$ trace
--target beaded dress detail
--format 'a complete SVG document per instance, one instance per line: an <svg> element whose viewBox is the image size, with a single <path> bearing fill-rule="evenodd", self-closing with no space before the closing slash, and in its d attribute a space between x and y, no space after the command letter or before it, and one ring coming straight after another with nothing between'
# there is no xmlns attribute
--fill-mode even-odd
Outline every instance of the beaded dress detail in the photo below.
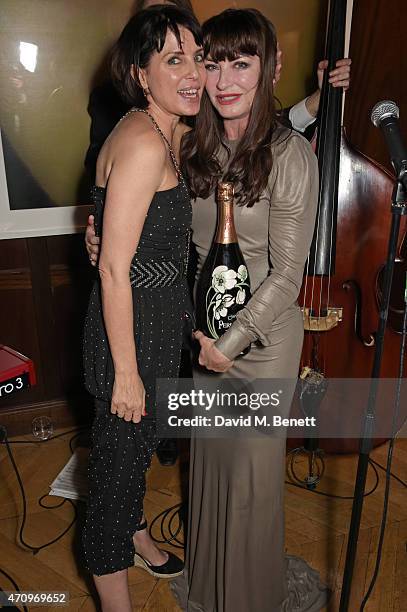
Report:
<svg viewBox="0 0 407 612"><path fill-rule="evenodd" d="M173 378L178 376L180 361L184 312L190 309L186 273L192 212L188 189L180 173L172 149L150 115L155 127L165 141L178 174L179 184L173 188L155 193L146 216L140 240L129 271L129 280L132 290L135 340L138 370L146 391L146 416L138 423L128 422L109 411L114 379L114 369L102 312L100 281L95 282L90 298L84 333L84 367L86 388L95 398L96 413L92 429L92 447L89 460L88 474L89 492L82 536L84 563L87 569L95 575L103 575L131 567L134 563L133 535L142 518L145 489L145 473L150 467L152 455L158 445L155 418L158 409L155 388L157 378ZM96 227L103 239L102 223L105 189L96 185L92 191Z"/></svg>
<svg viewBox="0 0 407 612"><path fill-rule="evenodd" d="M129 272L133 298L134 320L134 333L139 371L146 389L146 408L148 418L155 414L155 379L161 377L176 377L178 373L182 340L183 317L185 310L191 310L186 279L192 212L188 190L180 173L177 187L155 193L150 205L136 252L133 258ZM84 360L85 382L88 391L98 399L110 401L114 379L114 370L102 313L100 283L97 279L91 294L85 326L84 343ZM95 225L98 234L103 236L102 225L105 188L94 186L92 190L92 200L94 205Z"/></svg>

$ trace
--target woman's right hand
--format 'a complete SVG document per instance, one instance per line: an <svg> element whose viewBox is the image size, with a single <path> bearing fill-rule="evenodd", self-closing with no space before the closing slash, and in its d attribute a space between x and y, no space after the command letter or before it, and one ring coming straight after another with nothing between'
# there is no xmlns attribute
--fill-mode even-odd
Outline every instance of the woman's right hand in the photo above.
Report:
<svg viewBox="0 0 407 612"><path fill-rule="evenodd" d="M131 373L120 373L115 375L111 405L111 413L116 415L126 421L132 421L137 424L141 421L141 417L146 415L145 408L145 389L142 380L136 371Z"/></svg>
<svg viewBox="0 0 407 612"><path fill-rule="evenodd" d="M92 266L96 266L98 260L100 248L100 238L96 236L95 232L94 223L94 216L89 214L88 220L88 224L86 228L85 237L85 244L89 257L90 262Z"/></svg>

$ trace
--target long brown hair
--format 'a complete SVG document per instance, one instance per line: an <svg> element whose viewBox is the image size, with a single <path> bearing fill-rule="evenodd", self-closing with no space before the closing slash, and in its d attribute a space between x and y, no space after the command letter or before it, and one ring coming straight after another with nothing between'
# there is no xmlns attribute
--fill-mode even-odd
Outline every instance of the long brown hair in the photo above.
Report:
<svg viewBox="0 0 407 612"><path fill-rule="evenodd" d="M217 181L221 179L234 182L238 187L236 202L241 205L252 206L259 199L267 184L272 165L271 143L276 126L276 112L273 88L277 43L275 29L272 23L256 9L228 9L204 22L203 29L205 54L216 62L227 60L232 61L242 54L257 55L260 60L260 75L246 130L224 176L217 156L223 146L228 156L231 156L225 140L223 121L212 105L206 91L203 95L200 111L196 119L195 129L184 136L182 143L181 155L183 170L188 179L193 197L208 197L215 189Z"/></svg>

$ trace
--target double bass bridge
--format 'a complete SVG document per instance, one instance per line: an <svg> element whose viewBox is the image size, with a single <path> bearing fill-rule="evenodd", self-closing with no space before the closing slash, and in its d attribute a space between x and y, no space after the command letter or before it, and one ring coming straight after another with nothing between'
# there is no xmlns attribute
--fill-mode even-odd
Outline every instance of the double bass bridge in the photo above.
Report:
<svg viewBox="0 0 407 612"><path fill-rule="evenodd" d="M343 319L343 307L330 307L322 309L318 311L308 307L302 307L301 309L303 314L304 328L305 331L322 332L326 332L336 327Z"/></svg>

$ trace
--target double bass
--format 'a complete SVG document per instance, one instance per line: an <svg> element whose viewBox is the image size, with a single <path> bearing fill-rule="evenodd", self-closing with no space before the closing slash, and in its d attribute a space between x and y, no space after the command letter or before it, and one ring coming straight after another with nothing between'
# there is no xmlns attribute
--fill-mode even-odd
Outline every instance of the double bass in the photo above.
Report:
<svg viewBox="0 0 407 612"><path fill-rule="evenodd" d="M330 87L327 73L335 67L336 61L344 56L347 15L349 0L330 0L326 55L329 65L325 75L321 95L316 153L318 158L320 177L319 203L315 231L299 301L302 307L305 332L300 377L305 385L318 395L320 389L319 414L322 423L329 420L329 406L324 395L331 379L367 379L371 376L381 296L381 281L391 223L391 201L394 179L386 170L351 146L342 125L342 89ZM407 255L406 224L400 235L399 253L392 289L392 300L380 375L384 378L396 378L398 374L401 324ZM359 441L357 437L347 437L346 432L354 427L354 422L361 422L366 405L363 401L358 408L358 413L351 415L352 427L344 416L337 438L323 438L323 431L317 446L328 452L358 453ZM385 440L378 438L375 443L379 444ZM317 447L314 439L311 450ZM344 395L343 401L351 400Z"/></svg>

